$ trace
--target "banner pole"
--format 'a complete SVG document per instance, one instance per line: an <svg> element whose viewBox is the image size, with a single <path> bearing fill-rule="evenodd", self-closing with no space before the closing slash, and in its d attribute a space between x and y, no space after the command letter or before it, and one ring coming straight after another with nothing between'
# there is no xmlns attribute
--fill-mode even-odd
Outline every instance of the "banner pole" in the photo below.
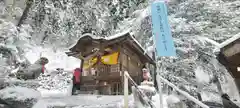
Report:
<svg viewBox="0 0 240 108"><path fill-rule="evenodd" d="M160 104L160 108L163 108L163 101L162 88L162 83L158 76L158 74L159 74L161 73L156 73L156 75L158 87L159 91L158 89L159 93L159 98ZM158 67L157 66L157 68L158 68Z"/></svg>
<svg viewBox="0 0 240 108"><path fill-rule="evenodd" d="M169 0L152 0L151 5L151 11L152 29L152 33L154 37L153 41L155 48L156 55L157 57L172 56L176 56L176 51L171 33L170 26L168 22L167 6L166 5L168 1ZM160 104L160 108L163 108L162 83L160 79L159 80L158 75L160 75L160 71L156 71L156 79L158 86L159 98ZM157 66L157 69L161 69L161 71L163 71L162 67L159 67ZM156 64L157 64L157 60L155 60Z"/></svg>

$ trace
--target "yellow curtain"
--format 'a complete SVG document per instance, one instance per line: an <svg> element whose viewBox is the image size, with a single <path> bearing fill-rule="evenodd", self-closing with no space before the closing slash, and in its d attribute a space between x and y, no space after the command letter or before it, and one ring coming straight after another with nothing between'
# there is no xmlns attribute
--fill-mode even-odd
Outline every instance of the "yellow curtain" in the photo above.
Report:
<svg viewBox="0 0 240 108"><path fill-rule="evenodd" d="M117 52L107 55L101 57L101 62L104 64L109 65L113 65L118 63L119 52Z"/></svg>
<svg viewBox="0 0 240 108"><path fill-rule="evenodd" d="M89 60L85 61L84 60L83 69L87 69L91 67L95 64L97 63L97 58L95 57Z"/></svg>
<svg viewBox="0 0 240 108"><path fill-rule="evenodd" d="M104 64L109 65L113 65L118 63L119 52L116 52L111 54L103 56L102 56L100 61ZM95 64L97 63L98 59L99 58L95 57L89 60L85 61L84 60L83 69L87 69L91 67Z"/></svg>

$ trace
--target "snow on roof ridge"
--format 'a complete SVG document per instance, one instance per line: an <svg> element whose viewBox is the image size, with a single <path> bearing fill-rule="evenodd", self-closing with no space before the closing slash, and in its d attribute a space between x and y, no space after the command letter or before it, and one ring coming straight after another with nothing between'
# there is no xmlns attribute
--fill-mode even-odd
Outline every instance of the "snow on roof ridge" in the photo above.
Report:
<svg viewBox="0 0 240 108"><path fill-rule="evenodd" d="M70 49L72 48L78 43L79 39L80 39L86 36L89 36L95 39L99 39L99 37L97 37L97 36L90 33L86 33L84 34L71 45L66 49ZM68 50L68 51L69 51L70 50Z"/></svg>
<svg viewBox="0 0 240 108"><path fill-rule="evenodd" d="M110 36L104 37L97 36L90 33L86 33L81 36L81 38L85 36L89 36L93 38L94 39L102 39L111 40L125 35L126 34L131 32L131 29L128 29L123 31Z"/></svg>
<svg viewBox="0 0 240 108"><path fill-rule="evenodd" d="M87 36L89 36L93 38L94 39L105 39L102 37L94 35L91 33L86 33L84 34L83 34L80 38Z"/></svg>
<svg viewBox="0 0 240 108"><path fill-rule="evenodd" d="M107 40L109 40L117 38L125 35L126 34L131 32L131 29L128 29L126 30L113 35L112 35L104 38Z"/></svg>
<svg viewBox="0 0 240 108"><path fill-rule="evenodd" d="M207 37L197 37L200 39L204 39L205 41L210 43L216 46L217 47L221 46L220 45L220 43L219 43L214 40L210 39Z"/></svg>
<svg viewBox="0 0 240 108"><path fill-rule="evenodd" d="M230 38L221 43L220 43L219 47L220 49L224 47L238 39L240 39L240 33L237 34Z"/></svg>

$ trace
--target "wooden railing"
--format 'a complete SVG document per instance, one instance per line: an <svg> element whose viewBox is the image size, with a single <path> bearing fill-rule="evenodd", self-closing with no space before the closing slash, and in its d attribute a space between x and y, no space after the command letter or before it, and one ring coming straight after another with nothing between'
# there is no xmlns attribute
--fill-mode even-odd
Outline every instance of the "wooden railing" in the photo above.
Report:
<svg viewBox="0 0 240 108"><path fill-rule="evenodd" d="M159 75L160 74L157 74L156 79L157 79L159 95L160 99L159 102L160 100L160 107L158 108L163 108L163 102L161 88L162 90L161 85L162 82L166 84L174 89L184 96L188 99L192 101L203 108L209 108L208 106L203 103L187 93L187 92L181 90L173 84ZM124 73L124 108L128 108L128 100L129 102L128 97L128 80L131 79L131 78L126 70Z"/></svg>
<svg viewBox="0 0 240 108"><path fill-rule="evenodd" d="M161 77L158 73L156 77L159 88L160 90L161 88L161 81L174 89L184 96L188 99L192 101L203 108L210 108L208 106L203 103L192 96L186 92L181 90L176 86L167 80L162 77ZM161 95L160 93L159 95Z"/></svg>
<svg viewBox="0 0 240 108"><path fill-rule="evenodd" d="M138 90L138 85L136 83L130 76L126 70L124 73L124 108L128 108L128 92L129 94L128 87L128 79L130 82L136 89L140 95L140 96L143 100L144 102L145 100L145 104L146 103L150 106L152 107L150 108L157 108L147 96L143 93L142 92L139 88Z"/></svg>

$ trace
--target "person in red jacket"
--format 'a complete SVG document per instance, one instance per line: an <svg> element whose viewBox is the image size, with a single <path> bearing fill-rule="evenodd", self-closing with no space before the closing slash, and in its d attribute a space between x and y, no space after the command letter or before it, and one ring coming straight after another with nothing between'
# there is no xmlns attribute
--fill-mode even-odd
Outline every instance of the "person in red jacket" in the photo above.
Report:
<svg viewBox="0 0 240 108"><path fill-rule="evenodd" d="M82 69L80 68L76 68L73 73L73 80L72 78L73 82L72 93L72 95L76 94L76 91L79 90L80 90L81 80L80 81Z"/></svg>
<svg viewBox="0 0 240 108"><path fill-rule="evenodd" d="M41 72L43 75L46 70L45 65L49 62L47 58L45 57L41 57L40 60L41 64L40 62L41 66Z"/></svg>

